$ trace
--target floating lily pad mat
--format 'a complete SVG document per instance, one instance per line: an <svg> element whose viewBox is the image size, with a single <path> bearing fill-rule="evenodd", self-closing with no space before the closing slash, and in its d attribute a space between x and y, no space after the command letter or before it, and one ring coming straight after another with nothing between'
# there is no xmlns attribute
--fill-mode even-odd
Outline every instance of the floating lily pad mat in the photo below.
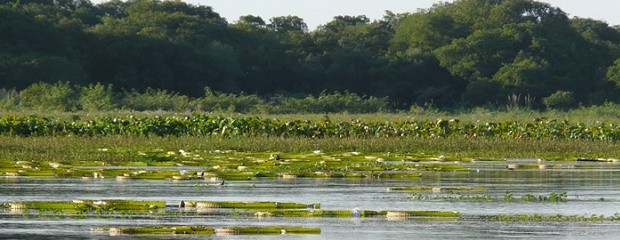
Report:
<svg viewBox="0 0 620 240"><path fill-rule="evenodd" d="M237 226L233 227L226 227L216 228L209 226L150 226L148 227L124 227L95 229L99 231L107 231L111 236L126 235L159 235L163 236L168 235L269 235L292 234L321 234L321 228L313 228L290 226L273 226L259 227L255 226L249 227L241 227Z"/></svg>

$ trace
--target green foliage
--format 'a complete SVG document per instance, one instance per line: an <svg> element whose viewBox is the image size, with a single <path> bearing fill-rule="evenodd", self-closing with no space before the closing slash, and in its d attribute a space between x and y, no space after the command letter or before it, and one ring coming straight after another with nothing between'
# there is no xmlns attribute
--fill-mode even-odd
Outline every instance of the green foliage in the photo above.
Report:
<svg viewBox="0 0 620 240"><path fill-rule="evenodd" d="M194 205L200 208L222 208L245 209L305 209L312 205L300 203L286 202L247 202L225 201L197 201Z"/></svg>
<svg viewBox="0 0 620 240"><path fill-rule="evenodd" d="M146 201L124 200L75 200L70 202L54 201L19 202L13 202L8 204L25 210L37 210L40 214L45 213L76 214L95 213L99 214L106 213L126 213L143 214L156 209L165 207L165 202L161 201Z"/></svg>
<svg viewBox="0 0 620 240"><path fill-rule="evenodd" d="M610 67L607 69L606 77L606 80L615 83L616 87L620 87L620 59L617 59L612 66L608 66Z"/></svg>
<svg viewBox="0 0 620 240"><path fill-rule="evenodd" d="M558 91L543 99L543 102L547 108L558 109L562 109L566 110L567 109L574 108L576 105L576 101L574 97L573 98L573 93L569 91Z"/></svg>
<svg viewBox="0 0 620 240"><path fill-rule="evenodd" d="M269 112L276 113L297 113L301 112L308 113L336 113L340 112L355 113L375 113L389 110L387 98L382 98L370 97L366 99L354 93L346 92L342 93L336 92L330 94L324 91L318 97L310 96L302 99L279 97L271 99L276 102L276 106Z"/></svg>
<svg viewBox="0 0 620 240"><path fill-rule="evenodd" d="M210 7L175 1L138 0L126 2L114 1L93 4L87 1L13 1L0 4L0 76L2 88L20 91L37 82L49 84L65 81L76 89L82 97L63 109L106 110L117 108L140 110L190 110L276 113L309 112L349 112L360 113L386 111L385 106L405 110L416 104L433 103L437 108L486 106L503 102L507 93L531 94L534 107L542 106L542 99L559 90L573 92L575 101L588 105L618 100L619 87L617 60L620 56L620 32L602 21L567 17L566 13L548 4L530 0L508 0L498 1L464 0L434 4L432 8L410 13L386 13L383 19L374 21L365 16L337 16L315 30L309 30L304 20L296 16L272 17L267 24L261 17L246 15L231 25ZM32 96L24 102L4 97L3 109L48 109L50 106L34 106ZM110 98L110 88L132 90L121 102L121 93ZM313 96L303 99L276 97L279 93L285 96ZM214 94L203 96L205 87L212 89ZM272 101L281 104L273 108ZM98 96L104 101L95 103Z"/></svg>
<svg viewBox="0 0 620 240"><path fill-rule="evenodd" d="M521 94L529 93L539 101L544 97L558 90L579 91L579 99L586 99L595 93L584 89L601 87L603 80L595 66L606 68L610 61L617 57L620 40L616 30L603 23L577 19L572 24L564 12L547 4L525 0L490 1L464 0L451 3L438 4L429 10L416 13L403 19L393 38L392 47L397 54L408 56L417 56L430 54L438 60L443 68L447 69L453 76L468 82L462 97L464 104L477 106L497 100L494 93L498 89L487 91L482 95L474 93L484 89L480 82L489 79L500 84L503 89Z"/></svg>
<svg viewBox="0 0 620 240"><path fill-rule="evenodd" d="M478 80L472 82L468 84L465 90L461 96L462 101L465 105L469 107L474 106L481 106L490 103L494 102L505 96L504 92L506 91L502 89L502 85L495 81L482 80Z"/></svg>
<svg viewBox="0 0 620 240"><path fill-rule="evenodd" d="M165 236L170 235L174 236L179 235L190 235L207 236L215 234L215 230L213 227L203 226L176 226L172 227L168 226L153 226L151 227L124 227L117 229L113 229L118 231L123 234L132 235L147 235L151 237L156 236Z"/></svg>
<svg viewBox="0 0 620 240"><path fill-rule="evenodd" d="M270 23L267 27L271 28L276 31L281 32L285 32L294 31L301 32L303 33L308 31L308 28L304 21L300 18L296 16L283 16L281 17L275 17L270 19Z"/></svg>
<svg viewBox="0 0 620 240"><path fill-rule="evenodd" d="M261 107L265 107L265 101L256 95L247 95L241 92L239 95L233 94L227 94L213 91L207 87L205 89L205 96L195 100L192 103L197 106L198 110L209 112L227 112L250 113L254 113L259 112Z"/></svg>
<svg viewBox="0 0 620 240"><path fill-rule="evenodd" d="M500 82L505 88L522 93L540 93L545 91L545 79L548 79L549 65L545 60L540 60L529 57L518 55L513 62L505 65L496 72L493 78L496 81Z"/></svg>
<svg viewBox="0 0 620 240"><path fill-rule="evenodd" d="M170 92L166 90L157 90L149 88L143 93L141 93L134 91L126 94L122 101L122 105L130 109L139 111L152 110L183 111L190 109L189 100L187 96L180 95L177 93Z"/></svg>
<svg viewBox="0 0 620 240"><path fill-rule="evenodd" d="M54 84L40 82L32 85L20 92L20 107L27 109L43 111L69 111L78 109L75 95L76 93L74 89L67 82L63 83L59 82Z"/></svg>
<svg viewBox="0 0 620 240"><path fill-rule="evenodd" d="M110 85L106 86L102 84L99 83L95 84L91 84L87 86L80 89L80 93L79 102L82 110L89 111L107 111L112 110L116 107L115 104L115 100L113 96L112 88Z"/></svg>
<svg viewBox="0 0 620 240"><path fill-rule="evenodd" d="M16 110L18 107L21 98L19 94L16 90L12 89L10 90L4 89L0 89L0 110Z"/></svg>
<svg viewBox="0 0 620 240"><path fill-rule="evenodd" d="M285 121L271 118L243 117L236 118L195 114L191 116L179 117L136 117L118 118L106 117L93 120L64 121L52 118L4 116L0 120L0 134L15 136L75 135L84 136L132 135L137 136L198 136L243 137L256 136L312 138L333 137L341 138L352 137L360 138L369 137L400 138L444 138L452 136L483 137L495 137L503 139L579 139L609 141L620 141L620 127L615 123L596 122L591 124L576 123L572 124L567 121L548 120L538 117L532 122L519 122L515 121L476 123L460 123L459 119L443 120L445 119L416 121L412 120L387 122L364 122L357 120L334 122L327 117L319 121L301 120Z"/></svg>
<svg viewBox="0 0 620 240"><path fill-rule="evenodd" d="M387 98L370 97L366 98L350 92L341 93L337 92L331 93L323 92L317 97L310 96L303 99L299 98L279 96L271 98L267 101L257 95L239 94L230 94L213 91L207 86L203 97L193 99L183 95L165 90L157 90L149 88L143 93L136 91L126 92L122 95L114 93L111 85L93 84L84 87L78 86L72 87L67 83L59 83L54 85L45 83L37 83L20 92L13 90L0 90L0 108L6 110L38 110L72 111L81 110L93 112L114 110L118 108L136 111L189 111L251 113L291 114L300 113L376 113L390 110Z"/></svg>

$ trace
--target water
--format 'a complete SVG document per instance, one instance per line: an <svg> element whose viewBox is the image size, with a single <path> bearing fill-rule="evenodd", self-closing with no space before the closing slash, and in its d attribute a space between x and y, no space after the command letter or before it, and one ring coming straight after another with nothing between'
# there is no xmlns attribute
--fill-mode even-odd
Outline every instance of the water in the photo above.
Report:
<svg viewBox="0 0 620 240"><path fill-rule="evenodd" d="M229 181L223 186L205 180L175 181L167 180L159 181L137 180L120 182L113 179L49 179L18 177L14 178L0 178L0 202L53 200L66 201L77 199L111 199L164 200L169 205L176 205L182 200L227 201L270 201L310 203L321 203L321 209L344 210L358 208L365 210L423 210L458 211L463 214L463 220L432 221L421 219L393 220L380 217L372 218L265 218L204 215L180 216L145 216L110 218L91 217L87 218L25 216L0 210L0 239L95 239L108 238L107 233L94 232L90 229L105 227L163 225L205 225L217 227L232 226L268 226L277 225L319 227L323 232L319 235L284 235L277 238L294 239L487 239L507 238L528 239L611 239L620 237L620 222L590 222L546 223L481 221L479 216L499 214L584 215L593 214L611 216L620 211L620 165L605 163L583 163L567 164L551 169L519 170L511 171L505 169L505 164L480 162L469 164L470 172L448 173L423 173L422 179L410 180L361 179L258 179L250 181ZM508 192L516 196L527 194L548 196L552 192L568 192L568 202L555 203L547 202L475 202L442 200L450 193L422 193L432 198L427 200L413 200L411 192L387 191L387 188L401 186L483 187L489 190L481 193L462 193L469 195L479 194L501 196ZM270 239L275 236L214 236L210 238L241 239ZM188 237L168 236L161 239ZM131 239L132 235L120 237Z"/></svg>

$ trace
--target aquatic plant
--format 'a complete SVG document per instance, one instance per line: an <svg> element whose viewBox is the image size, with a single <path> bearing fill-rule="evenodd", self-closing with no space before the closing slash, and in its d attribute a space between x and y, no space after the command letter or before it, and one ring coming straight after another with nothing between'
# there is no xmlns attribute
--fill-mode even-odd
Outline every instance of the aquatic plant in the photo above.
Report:
<svg viewBox="0 0 620 240"><path fill-rule="evenodd" d="M388 218L413 218L420 217L441 218L460 218L461 216L462 215L458 212L454 211L383 211L379 214L385 216Z"/></svg>
<svg viewBox="0 0 620 240"><path fill-rule="evenodd" d="M54 136L58 135L101 136L119 135L128 136L210 136L227 137L242 136L323 138L328 137L346 138L351 137L377 137L400 138L404 137L425 138L442 138L450 136L485 137L496 137L504 139L538 139L542 138L561 139L574 139L615 141L620 140L620 124L599 122L588 124L538 118L531 122L519 122L515 121L475 123L461 123L457 120L447 120L441 119L434 121L427 120L417 121L410 120L387 122L366 122L355 120L343 122L300 120L285 121L272 118L211 116L202 114L194 114L190 116L150 117L103 117L90 120L62 120L49 117L39 117L35 116L21 117L11 115L0 117L0 134L15 136Z"/></svg>
<svg viewBox="0 0 620 240"><path fill-rule="evenodd" d="M321 234L321 228L294 227L272 226L266 227L227 227L215 229L215 233L218 235L267 235L290 234Z"/></svg>
<svg viewBox="0 0 620 240"><path fill-rule="evenodd" d="M141 213L163 208L165 207L165 201L148 201L126 200L117 200L84 200L62 201L39 201L17 202L10 202L3 205L7 208L14 209L35 210L39 212L47 212L67 214L101 213L116 212L128 212Z"/></svg>
<svg viewBox="0 0 620 240"><path fill-rule="evenodd" d="M108 232L111 236L126 235L166 236L173 235L196 235L200 236L221 235L269 235L292 234L321 234L321 228L313 228L293 226L235 226L216 228L208 226L195 225L197 226L159 226L137 227L120 227L95 229L94 231Z"/></svg>
<svg viewBox="0 0 620 240"><path fill-rule="evenodd" d="M428 191L435 192L446 192L450 193L461 192L483 192L487 190L486 188L480 187L444 187L422 186L413 186L411 187L391 187L387 188L387 191L408 191L419 192L417 191L424 192Z"/></svg>
<svg viewBox="0 0 620 240"><path fill-rule="evenodd" d="M153 235L157 236L162 235L214 235L216 230L212 227L204 226L151 226L149 227L130 227L110 228L106 230L113 236L118 235Z"/></svg>
<svg viewBox="0 0 620 240"><path fill-rule="evenodd" d="M267 211L269 216L278 217L297 217L306 218L311 217L334 218L370 217L384 217L395 218L393 217L404 218L429 217L436 218L460 218L461 216L460 212L448 211L426 211L422 210L418 211L383 211L361 210L356 209L354 210L283 210Z"/></svg>
<svg viewBox="0 0 620 240"><path fill-rule="evenodd" d="M490 216L483 216L483 219L487 221L512 222L595 222L616 221L620 221L620 214L616 213L614 216L594 215L596 214L590 215L548 215L534 214L530 215L522 214L512 215L502 214Z"/></svg>
<svg viewBox="0 0 620 240"><path fill-rule="evenodd" d="M447 195L432 195L417 193L410 194L409 197L410 200L422 201L431 200L441 200L459 202L457 201L474 202L549 202L553 203L568 202L568 196L567 192L552 192L548 195L542 195L526 194L522 196L515 196L512 192L507 192L502 195L466 195L456 192L452 192Z"/></svg>
<svg viewBox="0 0 620 240"><path fill-rule="evenodd" d="M280 202L247 202L225 201L184 201L187 202L191 202L194 207L199 208L221 208L244 209L304 209L308 208L319 209L321 204L304 204L300 203Z"/></svg>

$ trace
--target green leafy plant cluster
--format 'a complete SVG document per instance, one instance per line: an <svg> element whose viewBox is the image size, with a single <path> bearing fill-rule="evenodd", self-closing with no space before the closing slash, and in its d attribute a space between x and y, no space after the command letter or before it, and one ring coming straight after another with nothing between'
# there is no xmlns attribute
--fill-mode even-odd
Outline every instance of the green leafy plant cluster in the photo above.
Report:
<svg viewBox="0 0 620 240"><path fill-rule="evenodd" d="M371 156L351 156L351 153L341 153L275 154L240 152L211 152L196 150L191 152L183 150L175 151L165 151L161 150L128 152L106 149L96 151L107 156L109 160L101 161L87 161L65 160L57 162L43 161L18 161L14 162L6 161L0 167L0 176L17 176L71 178L93 179L114 178L120 181L137 180L162 180L171 179L176 181L187 180L248 180L258 178L340 178L417 179L421 177L423 172L465 172L470 170L461 164L452 162L436 163L434 158L419 158L415 161L434 161L429 163L410 164L411 156L388 154L376 154L382 158ZM259 206L263 208L279 208L283 207L292 208L292 204L284 203L250 203L249 206ZM148 169L147 166L164 166L168 167L185 166L202 167L198 170L182 171L175 169ZM210 206L226 207L230 206L239 207L246 203L228 202L224 204L217 202L208 202ZM121 168L99 169L103 165L130 167L133 169ZM295 205L304 209L307 205Z"/></svg>
<svg viewBox="0 0 620 240"><path fill-rule="evenodd" d="M123 110L138 111L172 111L176 112L191 111L217 112L256 113L285 114L298 113L376 113L390 110L387 98L368 97L349 92L331 92L323 91L317 97L310 95L304 97L279 95L269 98L261 97L255 94L246 94L242 92L238 94L232 94L212 91L209 87L205 87L203 96L194 98L171 91L149 88L143 91L136 90L120 92L114 92L112 86L98 83L85 86L72 85L67 82L49 83L39 82L31 85L21 91L0 89L0 110L23 111L48 111L65 112L88 111L94 112L99 111Z"/></svg>
<svg viewBox="0 0 620 240"><path fill-rule="evenodd" d="M11 209L17 211L24 211L31 210L41 212L64 214L78 214L95 213L99 214L118 213L145 213L153 210L160 209L165 207L165 201L148 201L126 200L115 200L85 200L63 201L48 201L26 202L16 202L4 203L2 207Z"/></svg>
<svg viewBox="0 0 620 240"><path fill-rule="evenodd" d="M598 140L615 141L620 140L620 126L614 123L606 123L598 122L590 125L579 123L574 124L564 121L537 119L532 122L522 122L510 121L506 122L466 123L461 124L457 119L432 121L428 120L418 121L413 120L386 122L365 122L358 120L343 122L332 122L328 117L318 121L304 120L285 121L273 118L247 117L229 117L195 114L190 116L150 117L104 117L91 120L60 120L56 118L31 116L27 117L19 117L8 115L0 118L0 135L29 136L69 135L88 136L128 135L143 136L219 136L223 137L246 136L285 137L308 137L312 138L331 137L345 138L352 137L399 137L432 138L453 136L476 137L497 137L505 139L533 139L548 138Z"/></svg>

